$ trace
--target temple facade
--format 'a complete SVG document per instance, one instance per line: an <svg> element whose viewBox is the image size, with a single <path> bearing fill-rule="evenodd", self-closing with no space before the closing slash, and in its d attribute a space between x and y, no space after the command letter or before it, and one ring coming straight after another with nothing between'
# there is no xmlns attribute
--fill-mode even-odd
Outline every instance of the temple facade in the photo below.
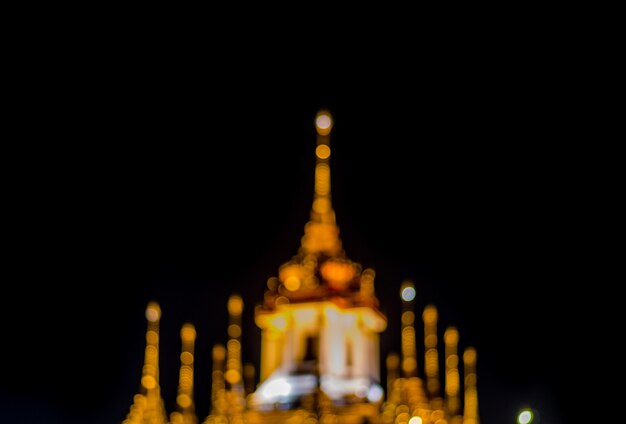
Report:
<svg viewBox="0 0 626 424"><path fill-rule="evenodd" d="M331 154L330 139L333 123L330 113L321 110L314 119L317 133L314 193L310 219L305 225L300 247L291 259L279 266L277 276L270 278L262 302L255 308L255 323L261 330L259 379L255 385L256 370L250 364L242 365L242 323L243 299L237 295L230 296L227 306L229 319L227 343L214 346L210 414L200 419L196 416L193 392L195 330L192 324L185 324L181 330L181 359L176 411L167 414L160 391L159 378L159 326L161 311L157 303L151 301L146 310L147 325L145 359L138 393L123 424L233 424L237 423L342 424L479 424L475 349L470 347L459 353L459 332L452 326L443 331L443 344L439 341L438 314L435 305L428 305L421 314L424 331L423 345L416 340L415 286L408 280L400 285L401 351L385 357L386 381L381 380L380 334L387 329L387 317L381 312L375 292L375 271L349 259L343 249L331 200L329 159ZM422 347L424 370L418 370L418 345Z"/></svg>

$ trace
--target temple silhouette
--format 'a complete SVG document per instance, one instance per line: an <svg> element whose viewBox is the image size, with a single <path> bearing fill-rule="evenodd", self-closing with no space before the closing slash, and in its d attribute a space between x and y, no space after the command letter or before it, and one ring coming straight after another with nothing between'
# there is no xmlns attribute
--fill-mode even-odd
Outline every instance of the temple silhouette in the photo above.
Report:
<svg viewBox="0 0 626 424"><path fill-rule="evenodd" d="M436 305L427 305L420 314L424 337L423 344L416 339L415 287L410 280L399 284L398 312L401 318L401 328L391 330L401 332L401 350L385 357L386 379L381 381L380 333L387 330L387 318L381 311L375 291L375 271L351 260L343 249L331 201L330 156L330 135L333 125L331 114L323 109L315 117L317 136L313 205L297 253L278 268L277 276L270 278L261 303L255 309L255 323L261 329L259 373L251 364L242 364L242 321L243 299L233 294L226 305L229 316L227 343L215 345L212 350L212 377L210 414L199 418L195 412L194 385L194 347L196 332L192 323L182 326L179 383L175 410L168 415L161 394L159 379L159 327L161 312L158 302L149 302L146 311L147 326L145 355L139 388L123 424L225 424L229 423L348 424L479 424L476 366L476 350L470 346L459 353L459 331L454 327L445 328L441 344ZM418 355L423 355L423 369L418 369Z"/></svg>

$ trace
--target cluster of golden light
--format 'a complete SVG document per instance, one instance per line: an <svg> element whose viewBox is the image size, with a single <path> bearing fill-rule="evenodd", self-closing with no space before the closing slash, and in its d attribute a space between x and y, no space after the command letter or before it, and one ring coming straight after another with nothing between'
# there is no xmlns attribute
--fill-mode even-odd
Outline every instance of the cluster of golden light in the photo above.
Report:
<svg viewBox="0 0 626 424"><path fill-rule="evenodd" d="M425 360L425 364L424 365L427 378L427 389L432 396L438 396L440 387L439 376L439 363L437 347L437 323L438 315L436 307L433 305L429 305L425 307L423 314L424 328Z"/></svg>
<svg viewBox="0 0 626 424"><path fill-rule="evenodd" d="M177 410L170 414L170 424L197 424L197 418L194 410L193 393L194 367L194 347L197 334L194 325L190 323L185 323L182 327L180 332L181 342L181 351L180 358L181 364L179 372L179 382L176 400Z"/></svg>
<svg viewBox="0 0 626 424"><path fill-rule="evenodd" d="M315 170L315 193L319 196L323 197L327 197L330 193L330 166L326 163L317 163Z"/></svg>
<svg viewBox="0 0 626 424"><path fill-rule="evenodd" d="M357 271L354 264L348 261L331 259L321 264L320 269L320 273L322 277L328 284L331 287L338 290L342 290L346 289L354 278Z"/></svg>
<svg viewBox="0 0 626 424"><path fill-rule="evenodd" d="M316 129L319 135L324 136L329 135L332 129L333 123L332 117L330 113L326 110L322 110L317 113L315 119L315 123Z"/></svg>
<svg viewBox="0 0 626 424"><path fill-rule="evenodd" d="M212 350L213 367L212 374L211 404L215 410L215 406L220 406L220 398L224 392L225 388L225 382L223 368L226 355L226 350L224 346L220 344L215 344ZM223 412L214 410L211 414L217 414Z"/></svg>
<svg viewBox="0 0 626 424"><path fill-rule="evenodd" d="M279 279L283 284L286 289L290 291L296 291L300 289L303 285L303 281L307 276L309 274L303 266L297 263L286 263L279 268Z"/></svg>
<svg viewBox="0 0 626 424"><path fill-rule="evenodd" d="M456 416L460 411L460 400L459 396L460 390L460 376L458 367L459 363L459 358L457 353L459 340L459 331L454 327L448 327L444 333L445 353L445 365L446 369L445 380L445 390L447 398L447 408L449 416Z"/></svg>
<svg viewBox="0 0 626 424"><path fill-rule="evenodd" d="M142 368L141 387L141 393L134 396L134 401L126 418L123 422L125 424L142 424L147 421L156 424L165 424L167 420L165 409L160 395L158 362L159 364L159 326L161 315L161 310L158 302L149 302L145 312L145 316L147 321L146 344L144 359L144 364Z"/></svg>
<svg viewBox="0 0 626 424"><path fill-rule="evenodd" d="M414 319L415 315L412 309L416 292L413 282L409 280L405 280L401 285L400 291L400 295L402 302L402 310L401 321L402 325L401 332L402 371L406 377L413 377L417 375L416 335L414 325Z"/></svg>
<svg viewBox="0 0 626 424"><path fill-rule="evenodd" d="M239 316L242 314L243 308L243 300L240 296L235 294L230 296L228 302L227 307L230 314L235 316Z"/></svg>
<svg viewBox="0 0 626 424"><path fill-rule="evenodd" d="M478 424L478 397L476 384L477 384L476 364L477 358L476 350L472 347L469 347L465 349L463 356L465 392L463 418L463 424Z"/></svg>

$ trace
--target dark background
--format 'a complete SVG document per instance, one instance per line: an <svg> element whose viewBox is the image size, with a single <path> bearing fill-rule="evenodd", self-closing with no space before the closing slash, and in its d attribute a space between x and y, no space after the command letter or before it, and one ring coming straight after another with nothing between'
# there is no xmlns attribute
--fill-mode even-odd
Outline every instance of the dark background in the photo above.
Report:
<svg viewBox="0 0 626 424"><path fill-rule="evenodd" d="M567 301L577 268L572 258L578 243L572 204L581 185L572 156L578 152L567 139L579 123L562 111L571 94L560 85L557 74L507 67L479 69L467 63L465 69L433 66L421 77L367 74L354 81L347 73L320 81L292 76L291 80L242 73L228 79L231 68L201 79L201 73L166 75L115 67L93 75L89 72L47 80L32 78L32 86L15 106L17 135L3 158L12 171L6 181L7 294L3 298L3 377L0 383L0 405L4 415L20 422L109 423L123 420L139 387L144 344L145 306L149 300L159 301L163 310L161 341L161 384L168 412L173 411L177 380L180 326L187 321L196 324L196 402L200 420L208 414L212 345L226 340L226 299L236 292L244 297L244 360L259 364L259 334L252 320L253 306L261 300L267 278L296 253L312 201L316 111L327 107L335 117L331 161L333 202L345 249L351 259L377 271L376 290L390 324L382 338L382 354L399 350L399 286L407 278L417 286L416 311L433 302L440 310L440 330L455 324L461 333L461 347L477 347L480 415L483 423L513 423L519 407L535 407L543 424L566 422L566 359L575 348L572 342L574 306Z"/></svg>

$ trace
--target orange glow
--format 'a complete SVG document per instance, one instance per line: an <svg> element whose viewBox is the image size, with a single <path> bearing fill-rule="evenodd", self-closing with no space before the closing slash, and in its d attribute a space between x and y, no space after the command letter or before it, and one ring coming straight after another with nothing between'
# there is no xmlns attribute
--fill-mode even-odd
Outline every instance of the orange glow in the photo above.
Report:
<svg viewBox="0 0 626 424"><path fill-rule="evenodd" d="M142 386L149 390L155 388L157 383L155 378L150 375L146 375L141 378L141 382Z"/></svg>
<svg viewBox="0 0 626 424"><path fill-rule="evenodd" d="M240 372L235 369L230 369L226 371L225 375L224 375L227 382L231 384L235 384L239 382L241 378Z"/></svg>
<svg viewBox="0 0 626 424"><path fill-rule="evenodd" d="M320 268L320 272L323 278L328 282L331 287L338 289L345 289L348 285L355 275L355 270L353 265L346 262L332 261L325 261Z"/></svg>
<svg viewBox="0 0 626 424"><path fill-rule="evenodd" d="M316 165L315 180L315 193L321 196L325 196L329 195L330 191L330 167L324 163Z"/></svg>
<svg viewBox="0 0 626 424"><path fill-rule="evenodd" d="M330 147L326 144L322 144L316 147L316 156L321 159L326 159L330 157L331 151Z"/></svg>
<svg viewBox="0 0 626 424"><path fill-rule="evenodd" d="M226 354L226 350L224 346L220 344L218 344L213 347L212 354L214 362L215 361L223 361L225 358Z"/></svg>
<svg viewBox="0 0 626 424"><path fill-rule="evenodd" d="M146 332L146 342L149 344L153 345L158 343L159 336L157 332L152 330L150 330Z"/></svg>
<svg viewBox="0 0 626 424"><path fill-rule="evenodd" d="M321 197L314 200L312 208L314 212L321 213L325 213L329 211L331 207L331 203L329 199L325 197Z"/></svg>
<svg viewBox="0 0 626 424"><path fill-rule="evenodd" d="M423 318L424 322L428 323L432 323L437 320L437 311L436 307L432 305L429 305L425 307L423 314Z"/></svg>
<svg viewBox="0 0 626 424"><path fill-rule="evenodd" d="M241 350L241 346L240 342L234 339L230 339L227 343L227 350L236 352Z"/></svg>
<svg viewBox="0 0 626 424"><path fill-rule="evenodd" d="M191 406L192 402L190 397L186 394L181 394L177 396L177 404L182 408L186 408L190 406Z"/></svg>
<svg viewBox="0 0 626 424"><path fill-rule="evenodd" d="M146 312L146 317L148 321L152 322L156 322L160 319L161 315L161 310L159 304L156 302L150 302L147 307Z"/></svg>
<svg viewBox="0 0 626 424"><path fill-rule="evenodd" d="M458 344L459 338L459 334L457 329L453 327L450 327L445 331L444 336L444 342L449 345Z"/></svg>
<svg viewBox="0 0 626 424"><path fill-rule="evenodd" d="M465 363L471 364L476 362L476 357L477 357L475 348L469 347L465 350L465 351L463 355L463 359Z"/></svg>
<svg viewBox="0 0 626 424"><path fill-rule="evenodd" d="M402 313L401 320L402 324L406 325L410 325L414 324L415 316L414 312L410 311L406 311Z"/></svg>
<svg viewBox="0 0 626 424"><path fill-rule="evenodd" d="M242 330L240 326L235 324L232 324L228 326L227 332L230 338L237 338L241 336L242 332Z"/></svg>
<svg viewBox="0 0 626 424"><path fill-rule="evenodd" d="M229 297L227 308L230 314L237 316L241 315L243 310L243 301L240 295L233 295Z"/></svg>
<svg viewBox="0 0 626 424"><path fill-rule="evenodd" d="M185 351L180 354L180 359L182 364L189 365L193 363L193 355L191 352Z"/></svg>
<svg viewBox="0 0 626 424"><path fill-rule="evenodd" d="M181 339L185 342L191 342L195 341L196 337L196 333L195 328L192 324L186 323L188 324L184 324L181 330Z"/></svg>
<svg viewBox="0 0 626 424"><path fill-rule="evenodd" d="M290 291L295 291L299 289L301 285L301 279L297 277L292 275L292 276L287 277L284 282L285 287Z"/></svg>

